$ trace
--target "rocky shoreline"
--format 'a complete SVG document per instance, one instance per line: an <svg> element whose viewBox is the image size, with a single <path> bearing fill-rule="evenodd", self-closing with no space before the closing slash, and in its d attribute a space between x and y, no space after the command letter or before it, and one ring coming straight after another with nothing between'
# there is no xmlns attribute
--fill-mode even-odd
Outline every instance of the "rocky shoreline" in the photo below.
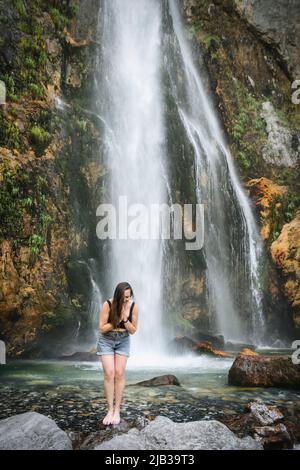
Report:
<svg viewBox="0 0 300 470"><path fill-rule="evenodd" d="M19 414L0 420L0 450L38 450L42 449L53 450L159 450L167 449L186 450L234 450L247 450L292 449L300 443L300 429L283 422L284 418L283 414L274 406L266 406L262 401L258 400L248 404L242 414L229 417L222 422L214 419L206 420L194 420L187 422L176 422L165 416L159 415L150 419L140 415L133 419L126 420L122 418L119 425L104 426L99 419L98 430L89 433L68 430L64 431L57 425L56 421L40 413L32 411Z"/></svg>

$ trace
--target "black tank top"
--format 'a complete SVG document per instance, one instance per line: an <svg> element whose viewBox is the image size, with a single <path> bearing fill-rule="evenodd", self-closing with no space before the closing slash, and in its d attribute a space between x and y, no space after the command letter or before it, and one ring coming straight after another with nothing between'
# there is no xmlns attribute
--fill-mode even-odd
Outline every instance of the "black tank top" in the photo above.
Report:
<svg viewBox="0 0 300 470"><path fill-rule="evenodd" d="M131 323L132 320L132 313L134 305L135 302L133 302L130 308L129 318L128 316L128 318ZM124 324L123 319L117 326L117 328L122 328L126 329ZM108 323L110 323L111 305L111 303L109 299L105 300L108 302L110 309L109 314Z"/></svg>

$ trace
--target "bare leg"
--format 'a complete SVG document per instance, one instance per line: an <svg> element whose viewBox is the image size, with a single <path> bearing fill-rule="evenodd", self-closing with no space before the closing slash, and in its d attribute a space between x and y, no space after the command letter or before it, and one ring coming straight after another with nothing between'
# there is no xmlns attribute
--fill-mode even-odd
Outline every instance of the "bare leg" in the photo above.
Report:
<svg viewBox="0 0 300 470"><path fill-rule="evenodd" d="M115 372L114 359L114 355L103 355L99 357L101 358L104 375L104 388L108 406L108 412L103 420L103 424L112 424L113 415L114 409L113 410L114 392L114 378Z"/></svg>
<svg viewBox="0 0 300 470"><path fill-rule="evenodd" d="M115 404L114 413L113 417L112 424L120 424L120 410L125 384L125 369L128 357L127 356L115 354Z"/></svg>

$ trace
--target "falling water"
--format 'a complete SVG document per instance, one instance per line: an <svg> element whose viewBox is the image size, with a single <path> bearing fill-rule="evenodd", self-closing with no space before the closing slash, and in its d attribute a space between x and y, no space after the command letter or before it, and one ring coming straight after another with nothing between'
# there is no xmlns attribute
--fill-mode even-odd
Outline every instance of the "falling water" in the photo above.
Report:
<svg viewBox="0 0 300 470"><path fill-rule="evenodd" d="M102 47L99 51L97 83L98 95L98 111L104 123L103 130L106 162L110 171L110 195L109 202L116 208L117 220L121 216L126 218L126 214L119 212L119 196L126 196L128 210L134 204L144 204L148 209L151 204L160 204L166 201L163 164L164 160L164 135L160 70L161 60L161 4L156 0L102 0L99 14L99 31ZM105 269L110 280L111 296L117 283L127 281L132 285L136 301L139 306L139 333L133 338L133 353L149 355L154 349L160 352L163 346L161 277L162 273L162 243L158 240L136 239L118 239L111 241L110 255Z"/></svg>
<svg viewBox="0 0 300 470"><path fill-rule="evenodd" d="M191 146L195 163L195 189L197 202L205 204L205 258L207 266L206 288L208 293L212 328L215 333L222 333L226 339L240 340L249 339L259 341L258 331L263 331L262 301L259 284L260 259L262 248L249 201L240 184L228 149L202 79L193 59L180 17L176 0L102 0L99 12L98 31L100 45L97 58L95 110L103 125L104 156L110 175L109 201L115 208L118 222L121 216L126 218L126 213L119 214L120 196L126 196L128 209L132 204L143 204L147 207L155 203L170 202L170 186L166 162L175 156L167 154L164 116L166 107L162 74L169 75L170 90L177 108L178 119ZM133 338L133 354L148 356L154 352L163 353L165 335L162 325L163 296L162 291L163 261L163 243L158 240L141 239L135 240L117 238L110 242L105 267L111 297L117 282L128 281L132 286L140 311L139 331Z"/></svg>
<svg viewBox="0 0 300 470"><path fill-rule="evenodd" d="M195 158L197 201L205 204L206 209L205 230L206 235L204 248L207 267L207 285L209 292L209 311L215 313L215 331L224 334L225 339L260 341L263 330L262 296L259 283L259 274L262 252L262 244L250 206L249 201L242 188L237 176L230 153L223 138L217 118L200 75L193 60L191 50L185 36L176 0L170 0L169 5L172 18L173 30L168 38L168 68L171 79L173 95L187 136L193 147ZM178 86L178 74L174 74L174 61L181 71L184 77ZM245 319L245 310L249 318ZM241 319L244 312L243 325Z"/></svg>

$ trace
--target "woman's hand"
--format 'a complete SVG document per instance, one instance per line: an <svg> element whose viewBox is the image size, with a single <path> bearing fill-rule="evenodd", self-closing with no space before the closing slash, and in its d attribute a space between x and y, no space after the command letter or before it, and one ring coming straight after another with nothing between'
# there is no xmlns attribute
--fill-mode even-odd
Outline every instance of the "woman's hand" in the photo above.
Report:
<svg viewBox="0 0 300 470"><path fill-rule="evenodd" d="M121 321L125 321L129 318L129 314L125 315L127 314L123 314L121 317Z"/></svg>

